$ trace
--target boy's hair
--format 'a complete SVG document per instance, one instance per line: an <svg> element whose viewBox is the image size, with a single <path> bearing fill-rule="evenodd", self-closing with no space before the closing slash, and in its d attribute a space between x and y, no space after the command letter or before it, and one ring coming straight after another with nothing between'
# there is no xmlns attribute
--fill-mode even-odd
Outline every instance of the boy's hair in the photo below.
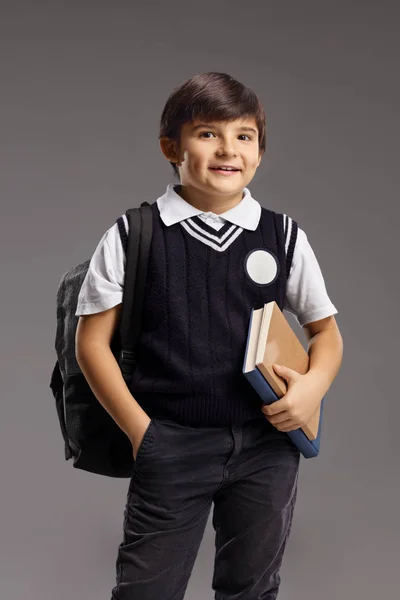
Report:
<svg viewBox="0 0 400 600"><path fill-rule="evenodd" d="M191 122L198 119L214 122L235 120L239 118L254 118L259 132L259 149L262 154L265 150L265 144L266 122L264 109L257 95L250 89L226 73L214 72L207 72L196 75L183 83L172 92L166 103L161 116L159 138L165 136L177 142L178 148L180 143L181 128L184 123ZM175 163L170 161L175 174L179 179L179 170Z"/></svg>

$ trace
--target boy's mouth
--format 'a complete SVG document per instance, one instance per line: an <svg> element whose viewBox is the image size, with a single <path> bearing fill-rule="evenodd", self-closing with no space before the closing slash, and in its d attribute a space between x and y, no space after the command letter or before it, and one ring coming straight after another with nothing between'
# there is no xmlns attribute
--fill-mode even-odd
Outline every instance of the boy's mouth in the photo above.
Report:
<svg viewBox="0 0 400 600"><path fill-rule="evenodd" d="M222 174L227 176L232 175L235 173L241 172L240 171L240 169L225 169L217 167L210 167L209 169L215 172L215 173Z"/></svg>

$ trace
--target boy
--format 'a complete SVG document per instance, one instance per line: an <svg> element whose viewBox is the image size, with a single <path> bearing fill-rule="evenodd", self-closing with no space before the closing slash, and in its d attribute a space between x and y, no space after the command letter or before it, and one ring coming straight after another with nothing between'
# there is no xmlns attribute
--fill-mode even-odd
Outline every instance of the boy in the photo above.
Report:
<svg viewBox="0 0 400 600"><path fill-rule="evenodd" d="M285 432L301 427L311 417L339 370L343 343L333 315L338 312L328 297L319 265L303 231L287 216L261 207L246 187L253 178L265 150L265 115L256 94L225 73L203 73L182 84L168 99L161 118L160 146L181 184L168 184L166 192L153 203L153 233L137 364L128 390L109 345L120 315L124 275L125 257L116 222L103 236L94 253L79 296L76 314L80 316L76 338L77 361L97 398L131 440L135 462L124 513L124 538L118 549L116 586L112 589L113 600L180 600L184 595L212 504L216 551L212 586L217 600L272 600L277 598L280 581L279 572L291 525L296 496L300 453ZM276 371L288 381L288 393L274 404L265 408L241 372L251 309L273 300L296 316L309 338L310 370L304 375L277 366Z"/></svg>

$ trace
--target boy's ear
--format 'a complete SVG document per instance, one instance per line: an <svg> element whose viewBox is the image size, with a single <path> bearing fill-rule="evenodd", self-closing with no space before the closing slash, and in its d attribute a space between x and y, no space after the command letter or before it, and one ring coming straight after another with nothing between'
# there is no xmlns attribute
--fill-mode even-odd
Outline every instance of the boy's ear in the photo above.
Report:
<svg viewBox="0 0 400 600"><path fill-rule="evenodd" d="M176 142L167 137L161 137L159 140L160 148L167 160L171 162L178 162L178 159L176 147Z"/></svg>

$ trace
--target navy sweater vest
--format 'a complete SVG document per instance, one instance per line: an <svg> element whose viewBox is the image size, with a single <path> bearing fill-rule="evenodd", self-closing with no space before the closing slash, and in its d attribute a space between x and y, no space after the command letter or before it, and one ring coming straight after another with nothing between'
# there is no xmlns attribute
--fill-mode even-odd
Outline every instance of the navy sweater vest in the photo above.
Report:
<svg viewBox="0 0 400 600"><path fill-rule="evenodd" d="M290 269L298 227L294 220L287 252L285 248L287 221L282 214L263 208L257 229L251 232L228 222L218 231L205 224L198 216L167 227L161 220L157 203L151 205L153 213L153 233L149 261L141 332L137 349L137 362L130 386L130 392L149 416L169 419L190 425L211 426L237 424L256 418L266 419L261 410L261 400L242 373L251 309L275 300L282 311L284 305L287 277ZM258 283L249 276L247 258L257 249L267 250L276 261L277 271L274 280L268 283Z"/></svg>

